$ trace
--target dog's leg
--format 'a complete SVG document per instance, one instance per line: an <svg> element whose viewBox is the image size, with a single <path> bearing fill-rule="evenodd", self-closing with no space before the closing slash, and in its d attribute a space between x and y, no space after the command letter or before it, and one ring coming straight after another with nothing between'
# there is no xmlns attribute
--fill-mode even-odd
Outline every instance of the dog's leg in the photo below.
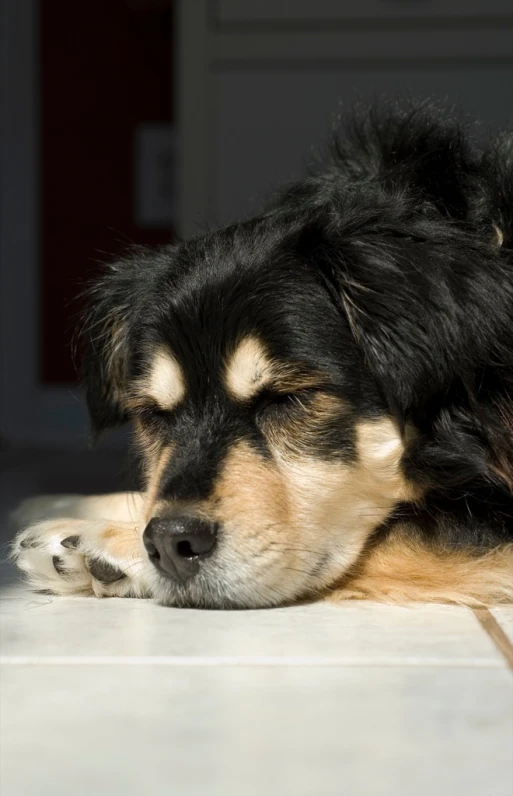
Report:
<svg viewBox="0 0 513 796"><path fill-rule="evenodd" d="M11 555L32 586L62 595L80 594L84 595L150 597L155 573L143 547L142 536L145 525L145 496L138 493L122 493L114 495L84 497L70 496L51 498L35 498L25 502L12 517L18 525L29 525L15 537Z"/></svg>
<svg viewBox="0 0 513 796"><path fill-rule="evenodd" d="M145 495L139 492L125 492L101 495L83 496L74 494L56 495L43 495L32 497L23 501L11 515L11 519L18 530L39 521L61 518L90 519L104 519L124 521L131 521L136 520L144 513Z"/></svg>

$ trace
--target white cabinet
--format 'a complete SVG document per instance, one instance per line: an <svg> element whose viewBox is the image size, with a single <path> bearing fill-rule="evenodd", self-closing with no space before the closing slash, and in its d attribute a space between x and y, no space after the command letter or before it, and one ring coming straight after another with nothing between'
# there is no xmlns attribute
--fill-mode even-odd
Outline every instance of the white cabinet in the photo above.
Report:
<svg viewBox="0 0 513 796"><path fill-rule="evenodd" d="M288 26L302 22L318 23L327 21L331 22L353 20L395 20L446 19L468 20L498 16L512 16L511 0L358 0L358 2L343 0L219 0L213 12L216 19L222 23L282 23Z"/></svg>
<svg viewBox="0 0 513 796"><path fill-rule="evenodd" d="M299 177L326 139L339 109L349 108L357 98L366 101L380 95L440 98L483 122L476 134L513 124L513 0L341 0L181 0L178 21L180 47L178 81L181 178L180 184L181 232L187 236L208 224L225 223L257 210L265 196L280 183Z"/></svg>
<svg viewBox="0 0 513 796"><path fill-rule="evenodd" d="M378 95L412 96L446 98L483 122L475 131L479 136L489 129L504 126L513 118L513 63L487 67L454 65L408 65L408 69L398 66L333 66L320 69L221 71L213 78L216 111L214 131L211 220L215 223L225 223L257 210L263 198L277 185L298 177L322 152L330 131L336 123L337 111L343 114L358 99L369 100Z"/></svg>

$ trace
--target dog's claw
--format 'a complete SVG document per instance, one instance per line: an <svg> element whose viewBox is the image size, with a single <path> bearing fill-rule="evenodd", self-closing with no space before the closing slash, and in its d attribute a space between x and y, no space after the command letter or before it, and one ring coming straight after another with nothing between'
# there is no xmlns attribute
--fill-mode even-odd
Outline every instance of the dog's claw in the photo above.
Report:
<svg viewBox="0 0 513 796"><path fill-rule="evenodd" d="M80 535L71 535L61 541L61 545L66 548L73 549L78 549L80 542Z"/></svg>

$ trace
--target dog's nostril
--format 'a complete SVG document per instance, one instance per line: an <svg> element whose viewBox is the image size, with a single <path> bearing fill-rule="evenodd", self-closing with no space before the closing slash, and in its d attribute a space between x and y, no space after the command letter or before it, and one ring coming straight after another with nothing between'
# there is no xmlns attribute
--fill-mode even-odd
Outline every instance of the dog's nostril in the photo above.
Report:
<svg viewBox="0 0 513 796"><path fill-rule="evenodd" d="M193 558L199 554L195 553L189 540L183 540L178 542L176 546L176 550L179 555L184 558Z"/></svg>
<svg viewBox="0 0 513 796"><path fill-rule="evenodd" d="M184 534L178 534L170 540L175 554L178 558L191 561L195 559L206 557L212 553L216 545L216 527L203 524Z"/></svg>

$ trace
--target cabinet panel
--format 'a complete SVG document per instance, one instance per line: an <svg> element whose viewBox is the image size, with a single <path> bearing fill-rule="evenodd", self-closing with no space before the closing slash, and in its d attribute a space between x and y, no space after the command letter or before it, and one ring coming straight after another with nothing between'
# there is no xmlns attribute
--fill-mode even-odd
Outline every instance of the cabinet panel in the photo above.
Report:
<svg viewBox="0 0 513 796"><path fill-rule="evenodd" d="M217 4L217 17L219 21L229 23L293 23L311 21L319 23L332 21L406 19L467 19L500 16L513 16L512 0L453 0L449 2L445 0L360 0L356 3L352 0L220 0Z"/></svg>

